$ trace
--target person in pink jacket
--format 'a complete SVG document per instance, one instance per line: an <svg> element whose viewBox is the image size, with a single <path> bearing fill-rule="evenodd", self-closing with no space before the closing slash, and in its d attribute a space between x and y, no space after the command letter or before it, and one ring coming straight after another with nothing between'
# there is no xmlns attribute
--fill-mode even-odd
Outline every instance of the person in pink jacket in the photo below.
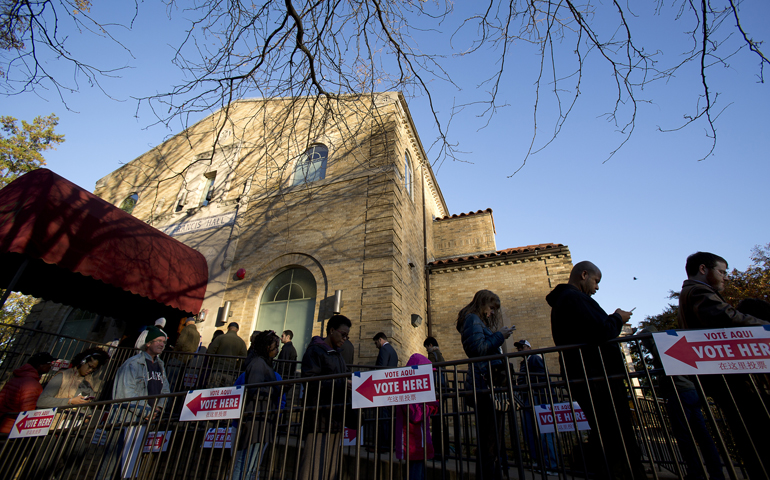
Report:
<svg viewBox="0 0 770 480"><path fill-rule="evenodd" d="M409 464L409 480L423 480L425 476L425 459L433 459L434 453L430 425L430 416L438 412L438 402L403 405L396 408L395 439L395 448L396 458L401 459L406 458ZM405 366L432 364L426 357L420 354L413 354ZM408 429L404 427L408 422Z"/></svg>
<svg viewBox="0 0 770 480"><path fill-rule="evenodd" d="M40 380L41 376L51 370L51 363L55 360L49 353L40 352L31 356L27 363L21 367L13 371L13 377L8 381L0 392L0 433L7 434L11 432L14 422L17 417L14 413L35 410L38 398L43 390Z"/></svg>

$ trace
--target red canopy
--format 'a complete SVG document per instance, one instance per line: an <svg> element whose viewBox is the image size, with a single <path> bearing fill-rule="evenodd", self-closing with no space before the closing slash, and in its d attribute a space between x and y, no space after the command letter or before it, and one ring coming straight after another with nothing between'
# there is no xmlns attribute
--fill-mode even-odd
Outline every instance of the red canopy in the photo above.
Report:
<svg viewBox="0 0 770 480"><path fill-rule="evenodd" d="M0 190L0 287L7 288L25 258L30 260L13 290L116 318L172 316L176 317L199 313L207 286L208 270L205 258L198 252L99 198L47 169L40 169L26 174Z"/></svg>

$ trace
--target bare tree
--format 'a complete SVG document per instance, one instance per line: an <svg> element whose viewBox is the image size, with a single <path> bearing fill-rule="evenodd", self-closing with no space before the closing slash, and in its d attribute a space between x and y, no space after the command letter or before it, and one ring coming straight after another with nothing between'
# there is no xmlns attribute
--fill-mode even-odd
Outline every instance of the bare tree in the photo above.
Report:
<svg viewBox="0 0 770 480"><path fill-rule="evenodd" d="M717 147L716 121L723 108L717 101L718 94L710 86L711 71L737 54L755 57L759 82L763 82L763 70L769 59L742 25L739 0L677 0L669 7L661 0L629 3L615 0L602 3L568 0L520 0L454 3L448 0L368 0L316 1L168 0L168 14L181 15L190 21L184 40L178 45L173 62L185 72L186 81L150 97L135 96L141 105L149 105L163 124L179 118L186 126L191 116L225 107L234 100L247 97L316 97L342 103L353 94L401 90L406 96L426 96L438 131L432 163L436 166L460 153L451 140L450 126L453 116L471 111L490 122L502 106L509 76L518 73L513 55L523 49L534 49L540 59L534 82L533 135L526 155L512 171L522 168L530 156L548 145L558 135L578 101L588 68L607 70L613 79L613 106L606 114L623 137L607 158L611 158L633 135L639 105L649 100L640 95L645 86L690 73L699 93L680 124L662 130L678 130L694 123L705 126L709 147L704 159ZM85 28L114 42L110 27L88 15L89 0L28 1L3 0L0 26L7 90L14 94L49 82L59 90L68 88L46 72L37 52L44 47L67 59L89 82L98 83L99 76L114 73L82 63L64 47L67 37L56 29L62 11L79 28ZM690 45L683 51L648 50L637 32L673 15ZM482 58L484 68L476 85L456 84L456 65L473 58ZM541 134L543 94L557 105L547 134ZM438 84L456 87L458 100L437 99Z"/></svg>

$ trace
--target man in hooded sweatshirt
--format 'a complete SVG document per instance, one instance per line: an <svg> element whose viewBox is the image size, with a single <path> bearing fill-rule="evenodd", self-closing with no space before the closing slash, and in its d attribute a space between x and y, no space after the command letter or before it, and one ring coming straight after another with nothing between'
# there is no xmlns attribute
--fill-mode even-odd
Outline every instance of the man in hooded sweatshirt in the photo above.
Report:
<svg viewBox="0 0 770 480"><path fill-rule="evenodd" d="M12 378L7 382L0 392L0 433L9 434L12 429L17 415L4 415L8 413L17 413L36 409L36 403L43 390L40 380L41 376L51 370L51 363L55 360L48 352L40 352L31 356L26 364L19 368L14 370Z"/></svg>
<svg viewBox="0 0 770 480"><path fill-rule="evenodd" d="M563 375L569 379L571 392L585 414L591 428L589 439L591 455L589 466L601 478L626 478L647 479L641 460L641 454L636 443L628 401L628 394L623 383L625 367L619 344L607 342L619 336L623 325L629 321L632 313L617 308L610 316L590 297L598 291L602 272L591 262L583 261L573 267L567 284L559 284L545 297L552 309L551 316L552 336L556 346L582 344L588 346L563 352ZM619 377L606 382L605 375Z"/></svg>
<svg viewBox="0 0 770 480"><path fill-rule="evenodd" d="M350 395L347 391L349 379L338 378L318 382L310 378L306 386L306 400L308 406L319 406L319 411L306 411L304 429L305 435L305 444L300 465L300 480L335 480L340 478L340 456L342 444L344 406L342 400L350 401ZM326 327L327 336L323 338L319 336L313 337L302 359L301 372L303 377L312 377L329 375L348 372L340 350L350 333L351 321L343 315L333 315L328 321ZM333 408L330 416L329 408Z"/></svg>

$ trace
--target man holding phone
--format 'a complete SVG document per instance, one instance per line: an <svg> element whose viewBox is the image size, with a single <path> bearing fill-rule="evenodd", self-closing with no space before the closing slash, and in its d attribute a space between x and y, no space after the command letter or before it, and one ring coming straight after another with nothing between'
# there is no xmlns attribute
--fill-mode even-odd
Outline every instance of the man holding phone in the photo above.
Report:
<svg viewBox="0 0 770 480"><path fill-rule="evenodd" d="M599 478L647 478L641 460L642 456L635 439L627 392L624 385L625 365L618 343L609 341L619 336L622 328L630 319L632 312L618 309L609 316L591 296L598 291L602 273L592 262L584 261L575 265L571 271L568 283L558 285L545 297L552 309L551 316L552 336L556 346L586 344L583 348L563 352L563 375L569 379L569 388L585 414L591 428L589 439L591 450L595 457L589 466Z"/></svg>

